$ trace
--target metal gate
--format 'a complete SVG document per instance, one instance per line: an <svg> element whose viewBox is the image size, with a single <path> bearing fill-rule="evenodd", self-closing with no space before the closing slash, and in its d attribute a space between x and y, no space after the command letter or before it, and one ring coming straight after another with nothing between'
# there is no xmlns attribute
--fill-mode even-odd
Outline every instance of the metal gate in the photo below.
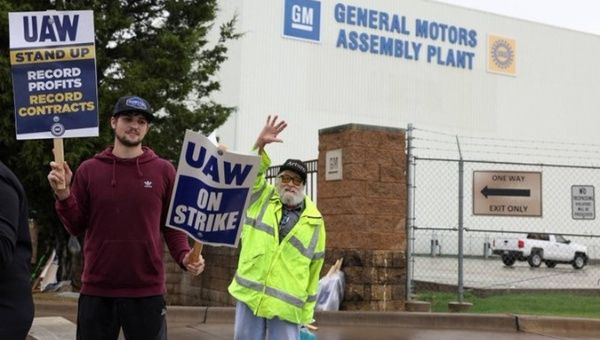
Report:
<svg viewBox="0 0 600 340"><path fill-rule="evenodd" d="M408 176L408 252L407 298L411 298L411 294L443 289L456 292L461 303L465 290L503 291L512 290L540 290L555 291L600 289L600 267L596 263L600 256L600 232L595 209L595 188L600 187L600 167L589 163L600 163L600 146L541 142L531 147L531 141L512 141L497 139L460 137L432 131L415 129L409 126L407 134ZM503 263L502 254L494 254L501 240L508 239L525 244L538 235L545 238L556 236L557 242L543 243L547 248L539 263L532 264L525 259L517 259L510 265ZM584 245L587 264L582 270L573 267L571 250L577 244ZM551 160L569 160L571 164L552 163ZM549 261L554 255L562 261ZM484 155L474 159L477 152Z"/></svg>

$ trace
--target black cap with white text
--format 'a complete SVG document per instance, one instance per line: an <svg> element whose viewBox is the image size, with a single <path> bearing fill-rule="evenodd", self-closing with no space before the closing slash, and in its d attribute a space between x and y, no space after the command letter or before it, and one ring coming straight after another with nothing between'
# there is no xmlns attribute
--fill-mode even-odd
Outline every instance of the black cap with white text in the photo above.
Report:
<svg viewBox="0 0 600 340"><path fill-rule="evenodd" d="M150 122L154 119L154 117L151 106L146 100L140 97L136 96L124 96L119 98L114 108L113 112L113 116L116 117L120 115L125 113L136 112L143 114L146 119Z"/></svg>
<svg viewBox="0 0 600 340"><path fill-rule="evenodd" d="M295 159L287 159L284 164L280 167L279 172L280 173L286 170L292 171L299 175L304 183L306 183L307 173L307 169L305 165L301 160Z"/></svg>

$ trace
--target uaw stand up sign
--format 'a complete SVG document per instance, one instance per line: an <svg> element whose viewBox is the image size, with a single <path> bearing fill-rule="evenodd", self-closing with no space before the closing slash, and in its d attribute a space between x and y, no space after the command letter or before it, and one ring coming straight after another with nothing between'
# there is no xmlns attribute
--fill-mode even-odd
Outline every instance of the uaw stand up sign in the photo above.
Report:
<svg viewBox="0 0 600 340"><path fill-rule="evenodd" d="M16 130L17 139L32 139L98 136L97 92L95 54L93 11L47 11L45 12L19 12L9 13L10 55L14 95Z"/></svg>
<svg viewBox="0 0 600 340"><path fill-rule="evenodd" d="M74 137L98 136L97 91L93 11L47 11L45 12L19 12L9 13L10 55L14 97L16 136L17 140L53 138L55 162L62 166L64 162L63 137Z"/></svg>
<svg viewBox="0 0 600 340"><path fill-rule="evenodd" d="M183 231L202 244L237 247L241 229L245 218L245 211L249 203L252 188L257 176L260 160L258 156L246 155L230 152L223 152L206 137L201 134L187 130L185 136L180 156L174 190L172 196L167 218L167 226Z"/></svg>

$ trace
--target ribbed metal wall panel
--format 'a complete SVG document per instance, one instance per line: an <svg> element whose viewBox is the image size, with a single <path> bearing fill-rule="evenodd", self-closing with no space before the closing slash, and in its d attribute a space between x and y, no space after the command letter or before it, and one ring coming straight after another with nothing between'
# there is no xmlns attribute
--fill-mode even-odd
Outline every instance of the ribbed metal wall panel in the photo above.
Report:
<svg viewBox="0 0 600 340"><path fill-rule="evenodd" d="M350 123L366 124L405 128L407 123L452 133L509 138L595 142L596 126L600 126L600 69L597 65L600 54L600 36L563 29L431 1L415 0L354 0L346 2L321 1L321 43L312 43L283 37L283 1L223 0L221 18L226 20L235 12L239 17L239 31L244 32L244 37L231 44L232 51L219 76L223 91L215 96L216 100L237 106L238 110L218 132L224 143L237 150L249 150L269 113L278 113L289 122L289 128L281 135L285 143L268 147L274 164L282 163L288 157L315 159L318 153L318 129ZM413 61L336 48L337 31L344 26L333 19L333 5L340 3L406 16L410 28L416 17L476 30L478 39L473 69L467 70L430 64L425 60ZM517 76L498 75L486 71L487 34L493 34L515 39L517 44ZM350 29L384 35L384 32L346 26ZM418 41L413 32L406 40ZM453 47L444 43L435 43L440 46Z"/></svg>

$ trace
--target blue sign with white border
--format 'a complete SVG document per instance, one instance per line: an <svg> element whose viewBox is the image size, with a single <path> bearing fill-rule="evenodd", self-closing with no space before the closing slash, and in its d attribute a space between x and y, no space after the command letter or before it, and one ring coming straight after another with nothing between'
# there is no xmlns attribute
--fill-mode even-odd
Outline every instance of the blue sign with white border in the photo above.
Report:
<svg viewBox="0 0 600 340"><path fill-rule="evenodd" d="M284 30L283 35L286 37L301 39L316 42L320 42L321 5L320 1L308 0L285 0L284 21Z"/></svg>
<svg viewBox="0 0 600 340"><path fill-rule="evenodd" d="M184 232L197 241L208 245L237 247L241 230L245 220L245 211L250 201L252 187L257 178L260 161L259 156L220 151L214 143L202 134L187 130L180 155L177 172L166 223L167 226Z"/></svg>
<svg viewBox="0 0 600 340"><path fill-rule="evenodd" d="M33 139L98 136L98 110L93 11L76 11L14 12L9 13L10 53L14 98L16 135L18 140Z"/></svg>

